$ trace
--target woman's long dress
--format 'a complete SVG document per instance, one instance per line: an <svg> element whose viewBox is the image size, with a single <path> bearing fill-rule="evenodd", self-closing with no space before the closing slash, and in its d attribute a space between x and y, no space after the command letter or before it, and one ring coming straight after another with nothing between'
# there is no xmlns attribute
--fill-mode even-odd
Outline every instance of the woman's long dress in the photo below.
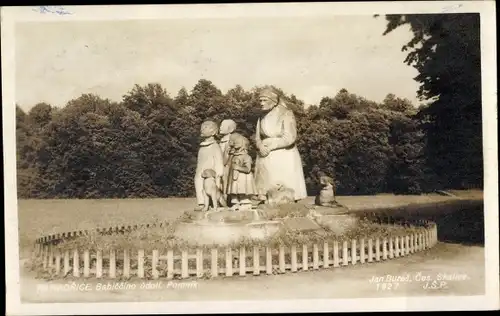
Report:
<svg viewBox="0 0 500 316"><path fill-rule="evenodd" d="M255 185L259 195L264 195L272 188L276 188L277 183L294 190L295 200L300 200L307 197L307 193L306 188L302 162L300 155L295 143L297 135L297 131L295 117L292 111L280 105L274 108L258 121L256 133L256 142L259 143L267 144L271 150L268 156L262 158L258 152L255 165Z"/></svg>

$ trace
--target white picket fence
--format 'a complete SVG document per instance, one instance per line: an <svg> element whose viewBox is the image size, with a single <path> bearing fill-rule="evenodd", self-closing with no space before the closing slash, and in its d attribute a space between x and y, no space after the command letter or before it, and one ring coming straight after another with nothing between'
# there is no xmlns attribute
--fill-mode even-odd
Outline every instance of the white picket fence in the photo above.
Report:
<svg viewBox="0 0 500 316"><path fill-rule="evenodd" d="M239 249L223 248L182 250L178 251L167 250L163 253L153 249L150 254L141 249L135 251L124 249L105 251L92 251L87 249L59 252L53 243L42 238L37 241L34 254L43 261L43 269L59 276L87 277L105 278L132 277L157 279L164 277L168 279L198 277L239 276L294 272L377 262L405 256L431 248L437 243L437 224L431 223L405 235L382 238L361 238L341 242L335 241L309 245L278 246L277 248L263 247L240 247Z"/></svg>

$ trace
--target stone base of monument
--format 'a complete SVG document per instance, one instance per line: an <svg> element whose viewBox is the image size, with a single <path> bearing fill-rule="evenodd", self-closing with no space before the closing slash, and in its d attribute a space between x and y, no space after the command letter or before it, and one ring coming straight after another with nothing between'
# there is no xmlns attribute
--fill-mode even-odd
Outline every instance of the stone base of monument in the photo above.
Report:
<svg viewBox="0 0 500 316"><path fill-rule="evenodd" d="M184 219L176 228L175 235L179 238L191 243L202 244L227 244L243 239L267 239L282 230L323 233L329 230L339 235L344 234L357 227L358 219L350 213L346 207L335 207L310 206L295 204L274 206L270 205L256 209L241 210L237 211L226 209L204 212L186 212Z"/></svg>
<svg viewBox="0 0 500 316"><path fill-rule="evenodd" d="M175 232L176 237L191 243L206 245L215 244L228 244L243 239L263 239L268 238L275 234L283 228L283 223L280 221L269 221L261 210L252 209L236 211L225 209L225 210L202 212L186 212L184 221L180 222L177 226Z"/></svg>
<svg viewBox="0 0 500 316"><path fill-rule="evenodd" d="M315 221L310 218L306 217L294 217L292 218L286 218L282 220L286 228L291 231L302 231L300 232L317 231L322 230L322 227Z"/></svg>
<svg viewBox="0 0 500 316"><path fill-rule="evenodd" d="M244 210L235 211L231 210L226 210L214 212L205 212L205 219L210 222L216 222L237 223L241 223L245 222L246 223L254 221L258 221L264 219L265 215L260 210L254 209L248 209Z"/></svg>
<svg viewBox="0 0 500 316"><path fill-rule="evenodd" d="M175 232L175 236L190 243L201 245L210 245L215 244L222 245L235 243L243 239L248 239L263 240L272 236L282 229L283 224L278 221L261 221L245 223L230 223L224 222L216 223L208 221L192 223L181 222L177 226Z"/></svg>
<svg viewBox="0 0 500 316"><path fill-rule="evenodd" d="M279 221L256 221L246 225L247 237L256 240L263 240L270 237L274 235L283 229L283 223Z"/></svg>
<svg viewBox="0 0 500 316"><path fill-rule="evenodd" d="M341 206L334 207L314 206L315 207L310 210L310 213L316 215L316 216L335 215L342 215L349 214L349 210L345 207Z"/></svg>
<svg viewBox="0 0 500 316"><path fill-rule="evenodd" d="M315 221L320 225L327 228L331 231L337 235L345 234L357 227L359 222L358 218L349 214L343 214L341 215L326 215L315 218Z"/></svg>
<svg viewBox="0 0 500 316"><path fill-rule="evenodd" d="M340 205L335 207L329 207L317 206L309 212L309 217L314 219L315 222L322 226L327 228L331 231L338 235L344 234L354 229L358 226L359 220L357 217L350 213L346 207Z"/></svg>

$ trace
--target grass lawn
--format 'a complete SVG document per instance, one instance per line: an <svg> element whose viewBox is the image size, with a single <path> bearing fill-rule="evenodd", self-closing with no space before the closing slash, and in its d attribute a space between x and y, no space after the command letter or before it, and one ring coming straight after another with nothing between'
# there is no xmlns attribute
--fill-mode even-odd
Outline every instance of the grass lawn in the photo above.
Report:
<svg viewBox="0 0 500 316"><path fill-rule="evenodd" d="M169 198L167 199L111 199L89 200L18 200L19 239L21 251L30 249L35 239L41 236L62 232L130 224L150 223L156 220L170 221L180 216L184 211L193 209L196 201L191 198ZM337 198L339 202L355 212L367 212L374 211L378 212L403 213L413 212L421 217L431 219L436 215L443 215L443 211L435 208L435 203L461 203L462 199L434 194L430 195L400 196L389 194L382 194L373 196L341 196ZM482 200L482 194L466 192L467 201L478 201ZM311 204L315 201L312 196L301 202ZM454 212L456 207L447 208L446 212ZM407 210L409 205L412 210ZM474 196L473 200L468 197Z"/></svg>

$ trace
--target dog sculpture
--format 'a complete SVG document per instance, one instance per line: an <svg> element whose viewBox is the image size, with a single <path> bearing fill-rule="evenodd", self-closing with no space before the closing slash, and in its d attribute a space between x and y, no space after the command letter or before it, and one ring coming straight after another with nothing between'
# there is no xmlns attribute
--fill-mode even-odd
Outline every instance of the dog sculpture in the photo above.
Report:
<svg viewBox="0 0 500 316"><path fill-rule="evenodd" d="M213 210L217 211L219 203L223 207L227 207L227 203L226 203L224 195L221 189L217 184L216 179L216 172L212 169L207 169L202 172L203 184L204 203L204 207L201 211L208 211L210 203L210 201L212 202Z"/></svg>
<svg viewBox="0 0 500 316"><path fill-rule="evenodd" d="M276 187L269 190L268 191L266 195L267 199L267 204L282 204L293 203L295 202L294 195L294 190L290 188L288 188L281 184L277 184Z"/></svg>
<svg viewBox="0 0 500 316"><path fill-rule="evenodd" d="M316 196L315 200L315 204L322 206L335 207L340 205L336 202L335 193L335 184L334 179L325 175L321 175L320 178L320 183L322 188L318 195Z"/></svg>

